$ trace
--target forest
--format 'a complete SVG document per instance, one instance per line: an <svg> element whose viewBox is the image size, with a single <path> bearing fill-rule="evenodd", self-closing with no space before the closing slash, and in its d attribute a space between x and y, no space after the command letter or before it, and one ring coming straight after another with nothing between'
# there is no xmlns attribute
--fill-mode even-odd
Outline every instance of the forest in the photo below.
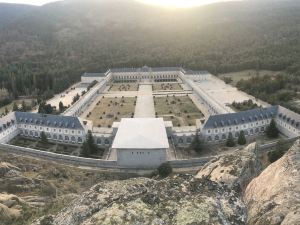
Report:
<svg viewBox="0 0 300 225"><path fill-rule="evenodd" d="M294 79L298 79L300 74L300 2L291 0L283 1L254 0L250 1L221 3L189 9L168 10L128 0L88 0L84 1L74 0L51 3L41 7L21 8L15 7L2 16L0 23L0 88L6 88L10 94L9 98L13 99L23 96L39 96L45 99L65 89L73 83L79 80L82 72L103 72L112 67L159 66L180 66L197 70L207 70L214 74L251 69L286 70L286 80L290 74ZM270 82L269 87L269 79L267 87L248 91L268 94L267 90L280 87L281 81ZM240 88L246 90L246 84L240 83ZM0 10L4 7L12 7L1 3ZM278 100L272 96L272 101ZM280 93L284 97L287 93ZM283 101L280 96L279 101Z"/></svg>

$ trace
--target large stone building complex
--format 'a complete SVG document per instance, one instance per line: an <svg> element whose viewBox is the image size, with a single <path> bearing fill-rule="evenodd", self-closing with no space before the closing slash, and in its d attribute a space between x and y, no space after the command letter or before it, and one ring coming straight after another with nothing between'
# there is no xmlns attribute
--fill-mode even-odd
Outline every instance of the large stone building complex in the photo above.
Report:
<svg viewBox="0 0 300 225"><path fill-rule="evenodd" d="M224 142L230 133L236 138L242 130L247 137L254 137L263 134L271 120L275 119L277 126L283 135L290 137L300 136L300 115L280 106L271 106L256 99L240 91L205 71L193 71L178 67L170 67L154 68L146 67L138 68L111 69L104 73L86 73L82 75L81 83L88 84L97 81L95 85L75 103L60 115L47 115L25 112L13 112L0 119L0 141L5 144L18 135L30 138L39 138L42 131L46 134L49 140L53 142L81 145L90 129L97 145L109 149L108 159L117 161L120 166L129 167L155 167L172 156L172 150L178 146L188 146L192 141L197 131L205 142L214 144ZM250 99L260 106L255 109L239 112L235 112L230 105L233 101L240 102ZM125 103L129 101L133 100L131 113L122 115L120 111ZM114 121L111 125L102 126L94 121L105 119ZM179 108L185 103L180 101L184 98L191 102L188 109L184 108L178 111L175 105ZM163 116L159 116L157 107L165 108L164 104L169 106ZM119 106L117 113L112 109L111 115L104 107ZM191 108L198 109L199 114L183 114ZM103 105L94 110L104 99L112 99ZM163 98L165 103L160 106L156 104ZM89 116L92 112L96 114L93 121ZM114 85L121 85L115 90L110 89ZM142 104L143 99L147 100L147 104ZM135 85L138 89L129 89ZM188 121L183 125L179 125L183 121ZM114 99L120 99L119 103Z"/></svg>

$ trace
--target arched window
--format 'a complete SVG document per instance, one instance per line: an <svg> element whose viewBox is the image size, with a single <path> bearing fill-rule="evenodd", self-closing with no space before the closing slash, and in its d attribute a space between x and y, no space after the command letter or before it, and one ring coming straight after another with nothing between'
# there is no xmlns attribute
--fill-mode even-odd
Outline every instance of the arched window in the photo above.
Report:
<svg viewBox="0 0 300 225"><path fill-rule="evenodd" d="M67 136L65 136L65 141L69 141L69 137Z"/></svg>
<svg viewBox="0 0 300 225"><path fill-rule="evenodd" d="M264 127L261 127L261 128L262 133L265 129Z"/></svg>
<svg viewBox="0 0 300 225"><path fill-rule="evenodd" d="M47 137L51 139L51 134L49 133L45 134L47 135Z"/></svg>
<svg viewBox="0 0 300 225"><path fill-rule="evenodd" d="M226 139L226 135L224 133L222 136L223 141L224 140Z"/></svg>
<svg viewBox="0 0 300 225"><path fill-rule="evenodd" d="M255 133L258 133L259 132L259 128L256 128L255 131Z"/></svg>
<svg viewBox="0 0 300 225"><path fill-rule="evenodd" d="M181 138L179 138L178 143L183 143L183 139Z"/></svg>
<svg viewBox="0 0 300 225"><path fill-rule="evenodd" d="M77 141L76 140L76 139L73 135L71 138L72 143L73 142Z"/></svg>
<svg viewBox="0 0 300 225"><path fill-rule="evenodd" d="M29 135L28 134L28 131L26 129L25 131L25 136Z"/></svg>
<svg viewBox="0 0 300 225"><path fill-rule="evenodd" d="M30 136L33 136L33 132L31 131L29 132Z"/></svg>
<svg viewBox="0 0 300 225"><path fill-rule="evenodd" d="M80 137L78 137L78 143L82 143L82 138Z"/></svg>
<svg viewBox="0 0 300 225"><path fill-rule="evenodd" d="M253 133L253 129L251 129L250 132L251 136Z"/></svg>
<svg viewBox="0 0 300 225"><path fill-rule="evenodd" d="M217 141L219 140L219 136L217 134L215 137L216 142Z"/></svg>
<svg viewBox="0 0 300 225"><path fill-rule="evenodd" d="M191 143L192 141L190 137L187 138L187 143Z"/></svg>
<svg viewBox="0 0 300 225"><path fill-rule="evenodd" d="M108 139L105 139L104 143L106 144L104 145L108 145L110 143Z"/></svg>
<svg viewBox="0 0 300 225"><path fill-rule="evenodd" d="M55 140L57 140L57 135L55 133L53 136L54 141Z"/></svg>
<svg viewBox="0 0 300 225"><path fill-rule="evenodd" d="M63 140L63 136L61 135L59 135L59 140L62 141Z"/></svg>
<svg viewBox="0 0 300 225"><path fill-rule="evenodd" d="M212 141L212 139L210 135L207 139L208 142Z"/></svg>
<svg viewBox="0 0 300 225"><path fill-rule="evenodd" d="M102 141L101 143L101 138L98 138L97 140L97 144L100 145L101 145Z"/></svg>

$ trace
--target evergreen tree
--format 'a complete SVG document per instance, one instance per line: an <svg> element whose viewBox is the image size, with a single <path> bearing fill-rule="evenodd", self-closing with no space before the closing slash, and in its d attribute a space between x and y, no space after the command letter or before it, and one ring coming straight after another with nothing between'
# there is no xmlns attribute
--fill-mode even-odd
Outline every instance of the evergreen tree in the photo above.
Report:
<svg viewBox="0 0 300 225"><path fill-rule="evenodd" d="M232 133L230 132L227 139L226 144L227 147L234 147L235 145L235 143Z"/></svg>
<svg viewBox="0 0 300 225"><path fill-rule="evenodd" d="M13 104L13 111L18 111L19 110L18 107L17 103L15 101Z"/></svg>
<svg viewBox="0 0 300 225"><path fill-rule="evenodd" d="M269 125L266 130L266 135L270 138L277 138L279 134L279 131L276 125L276 123L274 119L272 119Z"/></svg>
<svg viewBox="0 0 300 225"><path fill-rule="evenodd" d="M96 144L92 135L92 132L90 131L88 131L88 134L86 139L83 143L83 144L81 148L80 156L84 157L88 157L94 154L97 154L100 150Z"/></svg>
<svg viewBox="0 0 300 225"><path fill-rule="evenodd" d="M5 114L6 116L9 112L8 108L6 106L5 108Z"/></svg>
<svg viewBox="0 0 300 225"><path fill-rule="evenodd" d="M23 112L26 112L27 110L27 108L24 100L23 100L21 105L23 105L21 107Z"/></svg>
<svg viewBox="0 0 300 225"><path fill-rule="evenodd" d="M82 157L90 157L91 153L90 149L88 145L87 141L84 141L81 148L80 155Z"/></svg>
<svg viewBox="0 0 300 225"><path fill-rule="evenodd" d="M238 141L237 141L239 145L245 145L247 141L246 140L245 134L244 131L241 131L239 134Z"/></svg>
<svg viewBox="0 0 300 225"><path fill-rule="evenodd" d="M62 102L60 100L59 105L59 111L62 113L63 112L65 107L64 106Z"/></svg>
<svg viewBox="0 0 300 225"><path fill-rule="evenodd" d="M172 167L169 162L164 162L166 163L163 163L159 166L157 170L158 170L158 174L162 177L164 178L168 176L172 173L173 170Z"/></svg>
<svg viewBox="0 0 300 225"><path fill-rule="evenodd" d="M40 136L41 142L45 144L48 143L48 139L46 134L43 132L41 132Z"/></svg>
<svg viewBox="0 0 300 225"><path fill-rule="evenodd" d="M203 149L203 144L201 140L200 139L198 131L197 131L195 136L190 146L190 148L195 150L196 152L200 153Z"/></svg>

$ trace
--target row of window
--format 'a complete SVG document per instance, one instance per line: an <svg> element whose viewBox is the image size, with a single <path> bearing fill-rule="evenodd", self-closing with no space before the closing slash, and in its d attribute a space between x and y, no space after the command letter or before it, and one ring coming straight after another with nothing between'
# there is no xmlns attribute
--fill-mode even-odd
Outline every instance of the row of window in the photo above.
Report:
<svg viewBox="0 0 300 225"><path fill-rule="evenodd" d="M213 133L214 132L216 134L221 133L228 132L236 130L236 131L240 129L245 129L256 126L263 125L270 123L270 120L266 120L265 122L264 120L260 122L256 122L254 125L253 123L249 124L245 124L240 126L224 128L220 129L216 129L212 130L209 129L207 132L207 134Z"/></svg>
<svg viewBox="0 0 300 225"><path fill-rule="evenodd" d="M279 125L280 125L285 128L294 133L297 134L297 133L300 134L300 129L296 129L296 128L291 126L291 125L284 122L280 120L279 121Z"/></svg>
<svg viewBox="0 0 300 225"><path fill-rule="evenodd" d="M160 79L169 78L176 78L179 76L175 75L153 75L149 76L145 75L146 76L141 75L143 76L137 75L138 76L134 75L135 76L128 75L130 76L122 75L124 76L117 75L119 76L114 76L115 79L153 79L162 78Z"/></svg>
<svg viewBox="0 0 300 225"><path fill-rule="evenodd" d="M56 140L58 141L65 142L69 142L76 143L74 142L80 143L84 142L83 141L82 137L77 137L77 140L75 136L68 137L70 136L64 136L55 134L51 135L50 133L44 133L46 134L48 139ZM31 131L26 130L22 130L20 131L21 135L33 137L38 138L40 137L40 133L39 132L30 130Z"/></svg>
<svg viewBox="0 0 300 225"><path fill-rule="evenodd" d="M253 135L256 134L261 133L265 131L265 127L259 127L261 128L250 129L249 131L247 130L244 131L245 136ZM221 135L215 135L214 137L214 141L226 140L229 135L230 134L226 135L228 134L223 134ZM213 141L213 139L210 135L209 137L208 135L207 140L209 142ZM239 132L236 132L234 135L235 138L238 138L239 136Z"/></svg>
<svg viewBox="0 0 300 225"><path fill-rule="evenodd" d="M76 135L74 134L81 135L82 133L82 131L80 130L61 129L45 127L41 126L37 126L22 124L21 125L20 123L19 128L29 129L33 129L39 131L51 132L55 133L55 132L68 134L71 133L69 134L73 134Z"/></svg>

